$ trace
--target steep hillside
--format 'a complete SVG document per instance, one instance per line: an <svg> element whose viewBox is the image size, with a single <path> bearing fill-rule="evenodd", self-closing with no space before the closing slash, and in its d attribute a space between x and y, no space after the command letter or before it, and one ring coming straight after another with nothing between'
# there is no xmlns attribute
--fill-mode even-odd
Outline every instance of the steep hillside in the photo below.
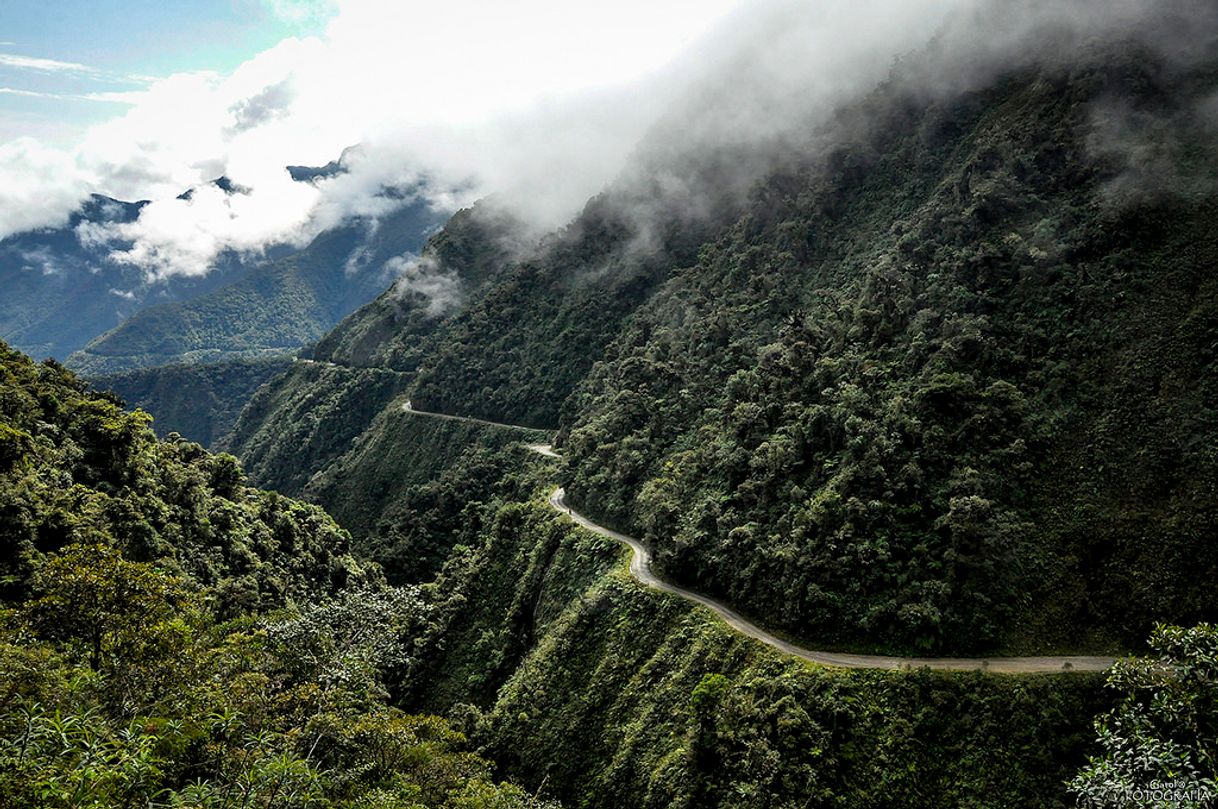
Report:
<svg viewBox="0 0 1218 809"><path fill-rule="evenodd" d="M147 428L147 414L125 412L108 397L95 393L58 364L37 365L0 342L0 689L0 804L7 806L220 806L237 796L248 805L358 809L370 805L481 809L558 809L554 804L492 779L492 764L470 752L465 737L438 716L408 715L387 703L386 684L410 656L412 639L428 627L427 611L417 589L387 588L375 567L362 566L346 552L347 536L319 509L246 487L232 456L213 456L185 440L158 442Z"/></svg>
<svg viewBox="0 0 1218 809"><path fill-rule="evenodd" d="M385 537L400 540L372 548L390 576L412 576L439 544L448 556L435 580L420 590L431 608L428 630L414 640L415 657L398 679L398 699L411 709L446 711L512 778L575 805L592 807L987 806L1063 807L1072 805L1063 785L1091 748L1090 717L1110 704L1098 675L1010 676L831 670L783 657L735 633L713 615L682 600L642 588L628 576L620 546L582 531L543 503L554 466L518 444L468 453L437 480L408 489Z"/></svg>
<svg viewBox="0 0 1218 809"><path fill-rule="evenodd" d="M271 381L247 406L223 448L240 455L253 478L261 485L300 496L307 481L346 453L377 415L413 382L413 370L429 339L451 316L479 299L530 240L522 223L493 204L484 203L454 215L442 231L428 241L418 264L425 274L405 277L341 323L312 349L313 360L297 363L287 373Z"/></svg>
<svg viewBox="0 0 1218 809"><path fill-rule="evenodd" d="M205 293L240 276L249 267L236 256L224 255L208 275L201 277L172 277L150 283L141 267L114 261L110 254L131 245L92 243L86 235L90 228L133 222L146 203L127 203L94 194L62 227L22 233L0 240L0 287L6 292L0 300L0 338L34 356L64 358L139 310L158 303L187 300Z"/></svg>
<svg viewBox="0 0 1218 809"><path fill-rule="evenodd" d="M821 128L801 160L784 159L733 208L730 196L693 226L670 219L659 185L625 183L592 202L573 225L518 256L506 255L493 240L463 240L462 266L489 280L451 313L422 318L383 299L357 313L321 344L325 357L394 367L415 407L535 426L552 425L561 405L567 491L582 509L645 537L665 574L729 601L765 625L840 646L905 651L1101 651L1137 643L1156 619L1186 623L1214 616L1204 584L1218 569L1212 532L1217 436L1214 424L1214 220L1218 167L1210 102L1217 87L1212 63L1181 64L1129 43L1100 42L997 77L973 89L927 94L913 66ZM326 389L285 380L246 414L230 447L249 461L256 479L292 492L340 458L365 427L329 403L359 399L367 414L381 410L335 370ZM343 426L302 442L299 424L324 424L327 412L342 413ZM684 176L722 177L722 161L713 156ZM372 480L350 459L341 468Z"/></svg>
<svg viewBox="0 0 1218 809"><path fill-rule="evenodd" d="M176 364L97 377L88 380L94 387L112 392L132 407L156 413L153 429L162 437L175 433L206 446L212 446L228 435L242 410L261 386L287 369L292 360L272 358L264 360L236 360L219 364Z"/></svg>
<svg viewBox="0 0 1218 809"><path fill-rule="evenodd" d="M261 265L241 279L188 302L162 305L142 311L111 331L98 337L68 359L69 364L82 373L98 375L177 362L215 362L222 359L263 357L290 352L316 340L344 316L376 295L393 276L391 260L408 258L420 250L428 234L446 218L422 199L413 199L379 222L356 220L324 232L302 250Z"/></svg>
<svg viewBox="0 0 1218 809"><path fill-rule="evenodd" d="M246 406L231 433L219 446L221 450L238 453L253 479L261 486L298 496L314 474L347 451L376 415L401 393L410 379L401 373L382 369L357 369L309 361L297 361L285 372L260 388Z"/></svg>
<svg viewBox="0 0 1218 809"><path fill-rule="evenodd" d="M362 555L376 560L394 581L421 583L434 577L454 547L477 526L470 523L471 505L510 492L522 497L532 493L520 491L521 442L545 443L549 434L536 431L437 418L392 407L378 415L373 425L350 450L315 476L303 491L304 498L322 505L349 530Z"/></svg>
<svg viewBox="0 0 1218 809"><path fill-rule="evenodd" d="M415 273L403 276L375 299L347 317L317 343L312 356L318 360L354 367L380 367L403 371L414 370L423 345L421 338L432 333L447 317L476 301L493 279L522 254L530 250L536 238L520 220L491 199L454 214L436 235L428 240Z"/></svg>
<svg viewBox="0 0 1218 809"><path fill-rule="evenodd" d="M1210 225L1218 214L1216 128L1204 106L1218 87L1212 64L1185 72L1132 46L1119 56L1105 47L1071 64L1008 76L985 90L925 107L905 97L898 81L872 98L871 126L822 161L765 183L746 216L646 303L568 404L563 433L573 500L646 537L667 575L716 593L790 633L851 645L936 649L1084 647L1137 642L1159 620L1187 623L1215 617L1207 583L1218 573L1214 493L1218 487L1218 431L1214 427L1218 244Z"/></svg>

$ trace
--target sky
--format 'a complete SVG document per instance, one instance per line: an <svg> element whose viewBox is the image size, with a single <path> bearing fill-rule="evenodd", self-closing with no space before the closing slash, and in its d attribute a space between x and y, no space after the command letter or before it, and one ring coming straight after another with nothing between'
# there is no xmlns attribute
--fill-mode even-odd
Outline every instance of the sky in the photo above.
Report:
<svg viewBox="0 0 1218 809"><path fill-rule="evenodd" d="M154 201L133 233L85 234L91 238L138 237L139 246L122 257L157 273L203 273L219 248L257 249L274 240L298 240L346 215L374 214L387 203L374 189L424 173L445 173L445 183L488 190L525 170L508 141L534 143L539 120L570 122L548 148L568 160L565 177L587 171L575 153L611 142L623 153L654 109L654 99L632 105L630 85L665 67L735 8L742 0L617 0L613 3L560 0L447 0L231 0L227 2L127 0L6 0L0 10L0 219L0 236L61 224L89 193ZM376 166L326 192L286 180L285 165L323 165L356 144L377 157ZM224 173L253 192L236 199L205 191L194 196L189 210L176 196ZM614 95L614 112L607 116L599 94Z"/></svg>
<svg viewBox="0 0 1218 809"><path fill-rule="evenodd" d="M199 70L230 71L254 54L292 36L320 35L330 10L321 4L311 8L280 7L260 0L174 0L6 0L0 8L0 142L32 135L51 143L69 145L86 127L122 112L123 102L102 100L105 94L144 89L155 78Z"/></svg>
<svg viewBox="0 0 1218 809"><path fill-rule="evenodd" d="M1037 51L1046 27L1083 32L1114 26L1137 32L1171 5L1185 22L1214 14L1213 0L499 0L0 0L0 239L32 229L63 226L90 194L151 202L134 223L79 226L80 242L109 250L109 259L140 267L148 279L206 273L224 250L255 254L274 244L299 244L353 216L374 221L402 202L397 190L425 181L432 204L450 211L491 193L508 200L540 229L558 227L622 173L643 142L655 146L658 132L678 149L711 148L807 131L839 105L871 90L904 55L928 46L948 54L931 84L962 87ZM292 182L285 165L321 166L345 153L347 173L315 183ZM670 186L666 200L682 199L681 178L651 178ZM224 175L243 190L229 194L209 182Z"/></svg>

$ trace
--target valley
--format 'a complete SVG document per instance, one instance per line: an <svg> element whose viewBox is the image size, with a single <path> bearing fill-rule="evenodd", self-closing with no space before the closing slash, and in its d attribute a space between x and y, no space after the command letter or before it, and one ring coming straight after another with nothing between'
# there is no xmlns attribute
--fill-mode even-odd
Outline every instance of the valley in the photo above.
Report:
<svg viewBox="0 0 1218 809"><path fill-rule="evenodd" d="M235 71L177 79L216 131L173 139L192 160L140 136L122 173L88 151L115 140L97 135L36 182L78 178L71 190L19 211L28 230L0 229L0 670L0 806L310 809L416 809L1203 808L1218 800L1218 64L1218 10L1201 0L1035 3L736 4L720 19L703 3L672 13L671 54L633 79L597 77L597 46L611 75L665 20L626 4L494 16L439 7L416 29L377 4L336 2L323 30L288 39ZM108 125L120 132L163 95L150 92ZM441 49L424 70L377 72ZM511 59L482 62L512 29Z"/></svg>

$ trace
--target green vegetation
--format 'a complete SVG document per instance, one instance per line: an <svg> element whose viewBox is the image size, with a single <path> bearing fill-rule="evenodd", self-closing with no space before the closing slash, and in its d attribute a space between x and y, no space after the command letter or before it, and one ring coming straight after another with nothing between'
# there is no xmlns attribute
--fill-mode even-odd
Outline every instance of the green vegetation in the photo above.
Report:
<svg viewBox="0 0 1218 809"><path fill-rule="evenodd" d="M112 392L129 405L156 414L153 428L162 438L173 432L205 446L215 446L231 431L240 413L258 388L287 369L292 360L284 357L264 360L237 360L213 365L199 364L176 364L132 371L89 379L94 387Z"/></svg>
<svg viewBox="0 0 1218 809"><path fill-rule="evenodd" d="M232 456L214 456L181 439L156 441L144 412L125 413L109 394L97 394L56 363L38 365L0 343L0 647L0 803L6 806L343 807L541 808L550 805L511 785L494 783L489 763L469 752L463 736L438 717L407 714L388 705L389 674L412 666L414 638L427 635L429 608L415 588L387 589L375 567L360 566L346 551L348 537L320 509L248 488Z"/></svg>
<svg viewBox="0 0 1218 809"><path fill-rule="evenodd" d="M1108 705L1099 675L1013 676L835 671L792 660L742 638L712 615L679 599L646 591L627 576L620 546L576 528L533 497L526 503L497 498L465 508L460 539L438 577L419 591L432 607L428 632L415 642L416 658L403 680L402 703L410 710L446 711L510 776L530 788L543 785L566 804L596 807L1006 806L1061 807L1072 805L1064 782L1082 766L1090 746L1089 719ZM449 529L438 518L430 526L439 536Z"/></svg>
<svg viewBox="0 0 1218 809"><path fill-rule="evenodd" d="M388 294L351 317L319 345L317 357L341 364L382 366L404 374L397 388L421 408L529 425L554 426L568 462L561 480L579 507L646 539L667 576L725 599L765 624L817 644L901 652L1090 652L1135 647L1158 619L1188 624L1215 617L1205 582L1218 576L1214 490L1218 483L1214 339L1218 292L1213 275L1218 157L1203 104L1216 88L1212 65L1181 71L1133 48L1094 47L1067 64L1027 69L970 92L927 100L896 77L820 133L818 151L765 177L747 198L689 227L643 184L614 187L590 204L573 225L517 257L502 247L513 227L476 210L464 214L427 249L469 282L466 305L429 320ZM382 447L389 420L370 418L392 399L362 394L363 372L334 372L317 385L290 374L254 402L227 448L244 458L256 481L294 494L359 443ZM686 172L713 187L729 170L709 159ZM401 484L368 465L361 485L385 493ZM1147 184L1139 144L1155 144L1159 177ZM644 213L657 217L643 244L633 228ZM361 536L382 510L373 503L358 520Z"/></svg>
<svg viewBox="0 0 1218 809"><path fill-rule="evenodd" d="M315 362L295 362L286 372L258 390L243 412L229 436L218 448L238 453L256 484L295 496L300 494L313 474L346 452L375 416L407 386L409 378L398 372L379 369L359 369Z"/></svg>
<svg viewBox="0 0 1218 809"><path fill-rule="evenodd" d="M345 316L376 295L392 278L383 265L392 258L417 253L428 233L443 222L444 216L421 201L412 201L374 226L359 220L323 232L305 248L260 265L232 283L185 302L168 303L144 309L70 356L67 363L82 373L96 376L178 362L206 362L274 356L300 348L317 340Z"/></svg>
<svg viewBox="0 0 1218 809"><path fill-rule="evenodd" d="M899 82L870 99L870 128L817 163L770 181L746 215L643 305L567 403L562 435L572 501L641 536L657 549L656 562L669 576L710 592L794 635L840 646L937 651L1089 649L1136 645L1157 619L1191 623L1215 615L1208 583L1218 577L1218 548L1213 532L1218 466L1215 355L1215 199L1183 188L1121 196L1116 189L1132 167L1097 147L1092 120L1118 87L1136 140L1165 135L1135 123L1149 116L1164 121L1192 178L1218 177L1218 150L1195 105L1214 91L1213 70L1180 75L1137 55L1102 62L1009 77L984 91L921 109L902 103Z"/></svg>
<svg viewBox="0 0 1218 809"><path fill-rule="evenodd" d="M303 495L320 504L351 533L361 554L378 562L395 582L421 582L433 577L453 547L471 529L469 505L497 497L528 498L519 469L525 460L520 441L542 442L547 435L536 431L504 429L475 423L440 419L406 413L398 405L379 414L372 427L347 453L313 477Z"/></svg>
<svg viewBox="0 0 1218 809"><path fill-rule="evenodd" d="M547 487L561 481L580 508L646 539L666 577L721 597L763 624L821 648L881 649L904 654L1106 652L1139 646L1157 621L1192 624L1215 619L1218 357L1217 149L1206 107L1218 89L1218 62L1188 69L1125 44L1088 47L961 92L929 93L901 77L919 73L915 56L887 84L813 134L798 158L775 162L747 195L721 200L694 224L637 170L591 203L571 226L529 247L504 248L502 223L468 211L428 251L465 283L452 311L424 311L422 302L390 292L352 316L317 346L315 364L300 363L257 395L227 446L246 460L256 481L323 501L394 584L416 586L427 616L390 688L402 709L443 712L513 779L579 807L1070 806L1070 778L1124 778L1120 754L1166 750L1179 763L1184 743L1156 712L1194 703L1210 718L1207 689L1136 683L1145 723L1094 743L1089 724L1113 704L1095 675L1037 677L834 671L779 657L678 599L643 591L626 576L618 547L583 534L542 504ZM564 459L556 464L523 454L519 433L401 414L405 398L419 408L557 430ZM719 154L662 169L729 188L736 167Z"/></svg>
<svg viewBox="0 0 1218 809"><path fill-rule="evenodd" d="M430 307L431 299L407 287L393 286L344 321L317 343L314 353L316 359L354 367L378 367L413 372L427 344L423 339L444 323L455 307L478 299L514 259L533 244L527 228L508 211L491 199L454 214L442 230L428 241L422 255L423 264L456 282L457 298L449 301L437 311Z"/></svg>
<svg viewBox="0 0 1218 809"><path fill-rule="evenodd" d="M198 445L182 440L158 441L148 427L150 417L141 411L125 412L113 398L91 391L68 371L53 363L39 365L0 345L0 420L0 474L5 478L0 497L0 571L7 593L20 597L44 555L76 541L111 543L136 562L153 562L214 589L217 613L223 616L270 608L294 600L308 601L371 575L348 554L348 537L321 509L245 487L243 473L232 456L209 454Z"/></svg>
<svg viewBox="0 0 1218 809"><path fill-rule="evenodd" d="M1218 628L1205 623L1190 629L1159 625L1149 641L1152 656L1126 659L1114 666L1108 677L1108 687L1125 693L1121 705L1095 722L1103 754L1093 758L1070 785L1084 807L1175 806L1184 809L1202 809L1218 797Z"/></svg>
<svg viewBox="0 0 1218 809"><path fill-rule="evenodd" d="M340 324L313 348L311 361L301 362L260 390L242 413L231 434L219 447L240 455L252 478L260 485L294 495L302 494L309 479L343 457L381 411L412 383L417 356L429 335L446 319L447 313L430 311L428 298L394 286ZM520 223L494 205L483 202L473 209L456 213L443 230L428 242L421 260L456 281L461 294L474 298L486 289L495 271L526 243ZM401 486L400 468L393 470L398 476L373 483L380 488ZM367 513L364 522L375 520L377 513Z"/></svg>

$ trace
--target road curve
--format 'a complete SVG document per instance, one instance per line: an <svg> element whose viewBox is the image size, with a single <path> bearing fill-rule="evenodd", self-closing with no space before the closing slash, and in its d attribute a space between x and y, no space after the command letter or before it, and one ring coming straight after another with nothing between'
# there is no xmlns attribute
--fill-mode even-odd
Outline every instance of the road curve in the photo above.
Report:
<svg viewBox="0 0 1218 809"><path fill-rule="evenodd" d="M629 567L632 577L645 586L681 597L710 609L737 632L771 646L784 653L820 664L851 669L874 669L905 670L923 668L947 671L981 671L997 673L1023 674L1105 670L1114 662L1113 658L1084 656L1012 657L1004 658L912 658L853 654L810 650L781 639L752 623L721 602L661 580L651 569L651 552L638 540L595 523L566 505L564 488L559 487L548 497L549 505L584 528L628 546L633 551ZM557 457L547 445L530 445L529 449L549 457Z"/></svg>
<svg viewBox="0 0 1218 809"><path fill-rule="evenodd" d="M978 671L1015 674L1038 674L1103 671L1112 665L1114 658L1089 656L1057 656L989 658L913 658L810 650L788 642L757 626L721 602L662 580L651 570L651 551L638 540L595 523L566 504L564 488L554 489L547 501L553 508L588 530L628 546L632 551L629 569L632 577L648 588L672 594L710 609L737 632L771 646L784 653L823 665L853 669L909 670L923 668L946 671ZM546 431L474 418L417 410L408 401L400 408L403 412L424 416L521 430ZM526 444L530 451L549 458L560 458L550 444Z"/></svg>
<svg viewBox="0 0 1218 809"><path fill-rule="evenodd" d="M400 408L402 412L417 415L447 420L486 425L522 431L529 431L537 433L548 433L552 431L541 428L535 428L491 421L473 417L453 415L435 412L419 410L413 407L411 401L406 401ZM527 445L531 450L550 457L559 457L550 450L550 445L546 444ZM545 448L544 453L541 448Z"/></svg>

